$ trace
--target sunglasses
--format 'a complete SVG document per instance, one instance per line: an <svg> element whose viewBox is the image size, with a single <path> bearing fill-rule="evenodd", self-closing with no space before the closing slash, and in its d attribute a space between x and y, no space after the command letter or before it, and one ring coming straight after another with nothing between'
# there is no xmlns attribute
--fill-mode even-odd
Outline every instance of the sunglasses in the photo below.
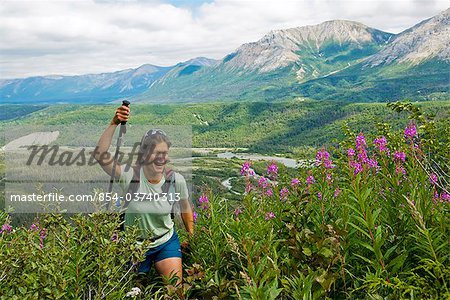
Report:
<svg viewBox="0 0 450 300"><path fill-rule="evenodd" d="M147 132L144 138L147 137L158 134L160 134L164 136L168 136L167 135L163 130L159 129L152 129L148 131Z"/></svg>

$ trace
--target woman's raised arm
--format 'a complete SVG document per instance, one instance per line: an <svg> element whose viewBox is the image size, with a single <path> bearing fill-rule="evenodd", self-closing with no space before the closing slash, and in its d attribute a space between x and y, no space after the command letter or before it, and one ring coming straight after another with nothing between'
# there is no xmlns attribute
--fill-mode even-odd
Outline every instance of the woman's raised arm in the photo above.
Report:
<svg viewBox="0 0 450 300"><path fill-rule="evenodd" d="M123 121L128 121L129 117L130 111L129 107L123 105L117 109L114 116L109 125L103 133L98 141L97 146L93 154L95 159L97 160L103 169L108 175L112 175L113 163L113 155L108 151L111 144L114 133L117 126ZM119 164L116 164L115 177L116 179L120 177L121 173Z"/></svg>

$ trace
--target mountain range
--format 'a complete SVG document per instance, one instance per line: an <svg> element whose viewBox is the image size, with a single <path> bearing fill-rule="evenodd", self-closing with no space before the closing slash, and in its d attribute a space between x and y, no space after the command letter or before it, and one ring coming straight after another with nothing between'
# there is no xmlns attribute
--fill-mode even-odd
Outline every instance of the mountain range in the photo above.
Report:
<svg viewBox="0 0 450 300"><path fill-rule="evenodd" d="M329 21L316 25L271 31L255 42L246 43L220 60L216 60L200 57L168 67L145 64L135 69L130 69L109 73L74 76L42 76L20 79L0 80L0 95L2 103L104 103L128 99L132 101L159 103L224 101L233 100L252 100L273 101L297 98L309 98L319 100L341 100L353 102L381 102L399 100L406 98L421 100L448 99L450 83L450 8L433 17L423 21L398 34L384 32L357 22L342 20Z"/></svg>

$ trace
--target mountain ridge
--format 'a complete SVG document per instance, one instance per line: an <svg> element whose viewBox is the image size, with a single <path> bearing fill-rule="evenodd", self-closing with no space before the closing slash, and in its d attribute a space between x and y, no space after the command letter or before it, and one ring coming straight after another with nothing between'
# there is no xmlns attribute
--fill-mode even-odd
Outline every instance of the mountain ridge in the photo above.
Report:
<svg viewBox="0 0 450 300"><path fill-rule="evenodd" d="M450 8L433 17L427 19L396 35L369 27L361 23L347 20L332 20L317 24L270 31L255 42L246 43L219 60L198 57L167 67L145 64L137 68L108 73L67 76L55 75L12 80L0 80L0 94L3 102L47 103L57 102L102 103L129 99L133 101L162 103L243 100L274 101L302 97L320 100L333 98L350 101L392 101L407 97L418 97L422 100L432 99L436 93L444 96L450 94L446 74L450 74ZM385 88L380 82L388 82Z"/></svg>
<svg viewBox="0 0 450 300"><path fill-rule="evenodd" d="M367 60L366 65L372 67L382 64L388 65L395 61L402 63L410 63L416 65L425 59L436 57L443 60L450 60L450 9L447 10L431 18L427 19L404 31L397 35L387 47Z"/></svg>
<svg viewBox="0 0 450 300"><path fill-rule="evenodd" d="M271 31L265 35L258 41L244 44L235 51L236 55L224 62L230 68L236 67L263 72L267 72L279 68L285 67L302 59L301 54L297 51L308 50L311 52L319 52L322 46L328 41L336 41L340 43L340 47L344 43L364 44L373 42L377 43L379 42L383 43L393 35L370 27L361 23L344 20L331 20L315 25L311 25Z"/></svg>

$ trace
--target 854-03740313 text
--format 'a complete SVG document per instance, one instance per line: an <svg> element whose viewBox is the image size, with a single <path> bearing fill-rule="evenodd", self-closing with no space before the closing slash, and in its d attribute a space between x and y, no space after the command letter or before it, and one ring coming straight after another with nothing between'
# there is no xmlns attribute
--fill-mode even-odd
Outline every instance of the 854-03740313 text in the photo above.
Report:
<svg viewBox="0 0 450 300"><path fill-rule="evenodd" d="M163 201L176 202L180 200L180 193L128 193L121 195L117 193L95 192L92 194L71 194L67 195L50 192L52 193L40 194L35 193L29 194L11 194L9 198L10 202L94 202L101 201L99 202L138 201L142 202L147 201Z"/></svg>

